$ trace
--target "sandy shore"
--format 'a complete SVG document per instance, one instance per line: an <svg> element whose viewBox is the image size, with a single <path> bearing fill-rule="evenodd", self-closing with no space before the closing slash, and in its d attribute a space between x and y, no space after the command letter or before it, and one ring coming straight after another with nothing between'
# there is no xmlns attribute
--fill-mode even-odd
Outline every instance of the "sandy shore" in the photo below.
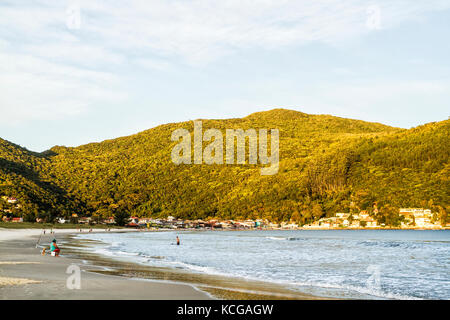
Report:
<svg viewBox="0 0 450 320"><path fill-rule="evenodd" d="M158 299L169 300L234 299L252 299L261 300L284 299L307 300L324 299L287 289L282 286L259 281L253 281L188 272L177 269L151 267L122 261L118 261L111 258L88 253L79 249L86 245L83 240L73 239L73 234L79 234L79 230L69 229L55 229L56 236L47 232L45 236L41 236L41 230L32 229L9 230L0 228L0 299ZM42 256L36 244L40 236L40 243L48 246L53 237L57 238L59 242L63 241L63 257ZM68 267L73 264L79 266L81 270L81 289L68 289L66 283L69 276L66 272ZM134 232L120 229L115 232ZM94 228L93 232L106 232Z"/></svg>
<svg viewBox="0 0 450 320"><path fill-rule="evenodd" d="M0 228L0 241L5 241L17 239L28 239L34 237L37 239L42 233L42 229L14 229ZM80 233L79 229L53 229L53 232L58 235L75 234ZM94 233L101 232L134 232L138 231L134 229L110 229L110 231L106 231L103 229L92 229ZM50 229L45 229L47 236L50 232ZM89 230L83 229L82 233L87 233Z"/></svg>
<svg viewBox="0 0 450 320"><path fill-rule="evenodd" d="M95 268L91 265L84 265L80 260L66 257L52 257L48 255L42 256L39 248L36 248L36 242L41 230L10 230L0 229L0 299L113 299L153 299L176 300L211 299L211 296L189 285L163 282L139 281L117 276L91 272ZM68 289L66 283L68 278L71 274L66 273L68 267L73 264L79 266L81 270L81 289ZM59 230L55 230L57 236L75 232L76 230ZM49 243L53 235L48 234L42 238L42 243Z"/></svg>

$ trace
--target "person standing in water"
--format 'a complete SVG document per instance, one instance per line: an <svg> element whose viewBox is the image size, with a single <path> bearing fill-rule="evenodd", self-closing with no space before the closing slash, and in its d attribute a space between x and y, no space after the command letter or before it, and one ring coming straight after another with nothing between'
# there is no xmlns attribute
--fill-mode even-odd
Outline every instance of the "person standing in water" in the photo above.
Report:
<svg viewBox="0 0 450 320"><path fill-rule="evenodd" d="M179 245L180 245L180 240L178 236L176 238L176 244Z"/></svg>

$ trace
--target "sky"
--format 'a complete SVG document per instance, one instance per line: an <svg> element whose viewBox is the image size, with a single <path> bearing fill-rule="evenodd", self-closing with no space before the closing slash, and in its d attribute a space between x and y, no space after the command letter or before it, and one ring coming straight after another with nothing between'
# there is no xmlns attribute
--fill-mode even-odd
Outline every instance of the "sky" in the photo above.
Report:
<svg viewBox="0 0 450 320"><path fill-rule="evenodd" d="M56 145L74 146L136 133L161 124L197 119L242 117L254 112L279 108L286 108L313 114L328 114L409 128L433 121L447 120L450 114L450 0L409 1L401 0L313 0L229 0L225 1L205 0L69 0L0 0L0 137L39 153Z"/></svg>

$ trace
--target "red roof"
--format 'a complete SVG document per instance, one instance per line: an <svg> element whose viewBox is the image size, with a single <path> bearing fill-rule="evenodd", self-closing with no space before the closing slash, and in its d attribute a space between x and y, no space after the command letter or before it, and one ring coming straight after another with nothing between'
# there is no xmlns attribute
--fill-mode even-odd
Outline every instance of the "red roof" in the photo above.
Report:
<svg viewBox="0 0 450 320"><path fill-rule="evenodd" d="M134 223L128 223L127 226L140 226L138 224Z"/></svg>

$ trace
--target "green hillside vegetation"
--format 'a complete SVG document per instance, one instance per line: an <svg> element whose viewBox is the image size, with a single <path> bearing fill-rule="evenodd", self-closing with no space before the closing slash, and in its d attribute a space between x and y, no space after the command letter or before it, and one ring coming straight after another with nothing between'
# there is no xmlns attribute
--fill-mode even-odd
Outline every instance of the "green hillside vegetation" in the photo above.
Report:
<svg viewBox="0 0 450 320"><path fill-rule="evenodd" d="M44 167L49 160L40 154L34 153L27 150L2 139L0 139L0 196L9 197L15 197L20 199L20 208L0 200L0 210L10 210L14 216L23 216L25 221L35 221L37 217L51 221L57 216L62 215L68 215L71 211L77 209L73 205L76 201L71 200L65 191L52 182L52 180L42 176L40 169Z"/></svg>
<svg viewBox="0 0 450 320"><path fill-rule="evenodd" d="M270 111L255 113L241 119L215 120L203 120L203 131L209 128L220 128L225 138L225 129L276 128L280 130L280 166L278 174L267 176L260 175L261 165L174 165L171 160L171 151L176 142L170 140L173 129L184 128L193 133L193 121L167 124L134 135L81 146L76 148L56 147L40 155L0 139L0 195L13 196L18 198L29 221L38 216L51 221L57 216L69 216L73 213L83 216L108 217L120 212L127 212L139 216L164 217L171 215L182 219L213 218L230 219L265 218L275 222L292 220L303 224L340 212L372 211L374 204L381 210L376 219L389 225L399 224L398 207L423 207L432 209L445 219L449 209L449 144L450 120L429 124L408 130L390 127L385 125L324 115L311 115L291 110L275 109Z"/></svg>

